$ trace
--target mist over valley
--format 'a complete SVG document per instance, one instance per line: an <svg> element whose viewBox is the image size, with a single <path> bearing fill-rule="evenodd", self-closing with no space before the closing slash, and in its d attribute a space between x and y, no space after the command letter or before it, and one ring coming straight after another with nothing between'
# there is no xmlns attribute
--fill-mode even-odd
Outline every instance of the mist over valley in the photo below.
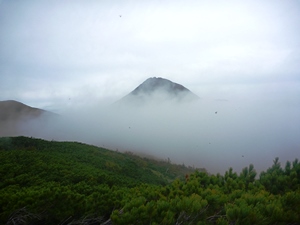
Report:
<svg viewBox="0 0 300 225"><path fill-rule="evenodd" d="M174 163L208 169L209 173L223 173L231 167L238 172L244 167L252 163L258 172L264 170L270 166L274 158L278 157L283 164L287 160L291 161L299 157L300 140L299 107L280 107L278 103L265 100L257 101L251 101L236 99L207 99L199 97L184 86L162 78L149 78L126 96L115 102L108 103L99 101L75 103L65 108L59 116L45 116L38 119L23 120L18 122L18 130L13 133L1 126L1 136L14 136L21 135L37 137L49 140L67 141L77 141L104 147L116 151L129 151L143 155L148 155L165 160L169 159Z"/></svg>

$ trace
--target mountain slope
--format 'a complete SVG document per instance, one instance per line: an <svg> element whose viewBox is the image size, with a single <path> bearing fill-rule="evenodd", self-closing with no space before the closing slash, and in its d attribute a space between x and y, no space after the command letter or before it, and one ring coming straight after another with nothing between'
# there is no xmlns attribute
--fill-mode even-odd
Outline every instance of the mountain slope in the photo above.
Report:
<svg viewBox="0 0 300 225"><path fill-rule="evenodd" d="M20 135L20 128L22 124L27 123L34 120L36 121L38 120L42 121L42 120L55 115L55 114L48 111L37 108L31 107L20 102L12 100L9 100L5 101L0 101L0 136L13 136Z"/></svg>
<svg viewBox="0 0 300 225"><path fill-rule="evenodd" d="M122 153L80 143L70 142L59 142L23 137L0 138L0 173L1 177L0 186L0 205L2 206L0 216L0 224L17 224L6 222L21 218L29 224L67 224L62 222L68 219L78 219L91 216L96 218L108 220L113 210L123 208L123 199L131 188L140 186L159 187L167 184L177 178L184 181L184 176L196 170L182 165L175 165L165 161L158 161L142 158L135 155ZM101 224L95 223L75 223L78 224Z"/></svg>
<svg viewBox="0 0 300 225"><path fill-rule="evenodd" d="M8 100L6 101L0 101L0 121L12 120L16 120L24 118L35 118L40 116L47 111L40 109L31 107L20 102L12 100Z"/></svg>
<svg viewBox="0 0 300 225"><path fill-rule="evenodd" d="M141 183L158 184L166 184L170 181L177 178L183 179L185 174L190 173L195 171L195 169L181 165L172 164L167 161L144 158L129 152L123 153L81 143L75 142L59 142L19 136L21 137L10 137L0 138L0 154L3 161L8 163L6 166L11 168L11 170L15 170L15 178L25 173L33 173L41 179L50 182L54 180L64 183L71 183L75 180L96 183L100 181L109 185L111 181L118 186L134 186ZM10 179L11 174L5 174L2 178L7 181ZM27 179L32 180L29 184L33 186L35 177ZM94 177L94 180L89 180L90 177ZM4 180L0 185L5 185ZM15 156L18 160L12 160ZM21 168L16 165L23 167L23 169L17 170Z"/></svg>
<svg viewBox="0 0 300 225"><path fill-rule="evenodd" d="M159 78L153 77L146 80L131 92L120 100L117 102L124 104L138 104L157 103L161 103L173 101L178 102L186 102L199 99L199 97L193 93L188 89L182 85L178 84L166 79L158 77Z"/></svg>
<svg viewBox="0 0 300 225"><path fill-rule="evenodd" d="M205 172L196 171L192 173L186 172L186 175L165 185L165 180L174 168L181 170L184 166L178 166L165 162L165 166L127 154L123 154L79 143L69 142L57 142L21 137L13 138L0 138L0 203L1 207L0 224L46 224L50 225L65 224L105 225L112 224L187 224L195 225L200 223L204 225L221 224L279 224L300 224L299 210L300 206L300 164L297 158L292 162L287 161L285 167L280 165L279 158L275 158L272 165L256 179L257 173L252 163L238 174L231 168L223 174L210 175Z"/></svg>

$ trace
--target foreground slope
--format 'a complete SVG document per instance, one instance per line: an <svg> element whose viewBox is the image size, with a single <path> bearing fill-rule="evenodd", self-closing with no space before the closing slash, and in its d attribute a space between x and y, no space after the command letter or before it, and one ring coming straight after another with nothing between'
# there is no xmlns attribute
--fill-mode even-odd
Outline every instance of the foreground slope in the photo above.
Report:
<svg viewBox="0 0 300 225"><path fill-rule="evenodd" d="M120 153L105 149L79 143L69 142L59 142L23 137L7 137L5 138L0 138L0 156L1 160L0 171L1 176L0 189L0 204L2 208L0 213L1 223L14 211L25 207L37 212L41 209L47 210L49 214L53 214L53 221L59 222L64 219L65 212L57 212L61 210L57 204L69 204L72 212L76 214L74 210L75 205L86 204L85 201L90 201L86 196L93 196L93 204L100 204L97 207L99 211L90 213L104 215L111 212L115 206L109 206L106 202L110 200L109 194L113 190L134 187L142 184L161 185L165 185L176 178L183 179L185 174L193 172L194 169L179 165L175 165L171 164L166 161L159 161L148 159L144 159L131 153ZM51 209L52 205L56 205L57 210ZM86 209L79 215L90 211ZM110 204L115 204L112 199ZM106 206L100 206L105 202ZM118 201L122 198L114 200ZM95 207L91 205L87 207ZM103 197L97 196L99 194Z"/></svg>
<svg viewBox="0 0 300 225"><path fill-rule="evenodd" d="M192 173L195 169L186 167L182 165L171 164L166 161L159 161L140 157L129 152L122 153L98 147L75 142L57 142L25 137L9 137L5 138L0 138L0 146L1 154L4 154L3 159L7 158L7 165L14 167L13 163L16 167L23 168L17 172L24 173L27 169L30 173L34 172L39 178L51 181L55 180L61 182L72 182L69 178L80 181L91 179L102 179L104 183L112 185L127 186L133 186L140 183L167 184L169 181L179 177L184 177L185 173ZM51 177L50 174L54 171L59 172ZM38 166L38 170L32 170ZM36 166L37 158L39 164ZM60 173L60 170L67 173Z"/></svg>
<svg viewBox="0 0 300 225"><path fill-rule="evenodd" d="M0 138L0 173L1 177L0 186L0 224L84 224L88 225L127 224L215 224L221 225L238 224L300 224L300 162L296 159L292 162L287 161L282 167L277 157L274 161L272 166L258 176L253 165L246 166L239 175L230 168L223 174L210 175L205 172L197 171L186 175L184 179L176 179L169 184L166 180L187 171L185 167L145 160L130 154L124 154L78 143L64 142L52 142L22 137L14 138ZM173 175L167 175L171 170Z"/></svg>

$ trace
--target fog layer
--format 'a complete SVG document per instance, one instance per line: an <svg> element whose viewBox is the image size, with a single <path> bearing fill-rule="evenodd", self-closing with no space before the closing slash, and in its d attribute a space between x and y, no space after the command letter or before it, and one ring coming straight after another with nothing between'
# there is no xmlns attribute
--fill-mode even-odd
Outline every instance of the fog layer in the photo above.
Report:
<svg viewBox="0 0 300 225"><path fill-rule="evenodd" d="M96 103L89 105L82 104L68 108L61 116L41 125L40 122L23 124L23 129L27 135L54 140L66 140L83 142L120 151L129 151L151 155L163 159L169 158L172 162L197 167L204 167L211 173L222 173L230 167L239 172L244 167L253 163L257 171L264 170L272 165L272 160L277 156L284 165L286 160L293 160L300 155L300 123L299 119L300 111L300 106L280 107L276 104L268 101L258 101L254 102L238 101L233 102L225 100L200 100L187 103L181 103L172 101L161 103L153 102L140 106L120 106L113 104Z"/></svg>

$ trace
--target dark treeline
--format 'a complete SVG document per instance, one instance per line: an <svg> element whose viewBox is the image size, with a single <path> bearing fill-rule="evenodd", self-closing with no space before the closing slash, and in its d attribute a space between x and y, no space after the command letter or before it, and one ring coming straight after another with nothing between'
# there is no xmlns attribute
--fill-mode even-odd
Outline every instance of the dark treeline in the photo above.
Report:
<svg viewBox="0 0 300 225"><path fill-rule="evenodd" d="M223 174L210 175L203 170L193 170L182 165L174 165L169 162L146 159L130 154L125 154L79 143L69 142L58 142L22 137L0 138L0 173L1 177L0 186L0 224L54 224L58 225L77 224L215 224L300 224L300 164L297 159L282 166L278 158L274 159L272 166L264 172L257 174L252 164L245 168L239 173L233 172L232 167Z"/></svg>

